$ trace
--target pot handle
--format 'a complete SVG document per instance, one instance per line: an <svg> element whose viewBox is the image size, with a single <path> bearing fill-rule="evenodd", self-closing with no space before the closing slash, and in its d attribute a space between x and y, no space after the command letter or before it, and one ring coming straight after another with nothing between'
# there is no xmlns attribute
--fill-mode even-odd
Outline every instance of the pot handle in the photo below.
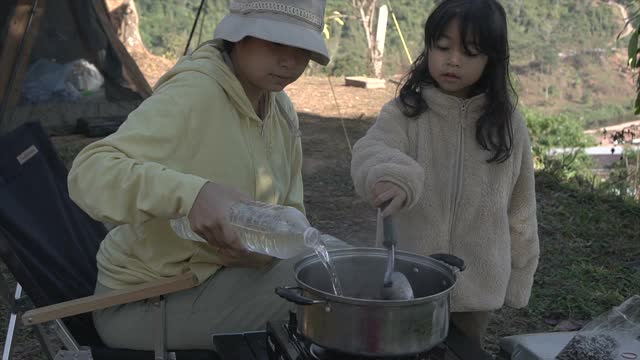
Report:
<svg viewBox="0 0 640 360"><path fill-rule="evenodd" d="M327 302L323 300L316 300L310 299L299 294L302 289L299 287L276 287L275 291L277 295L284 299L288 301L296 304L305 306L319 304L324 304Z"/></svg>
<svg viewBox="0 0 640 360"><path fill-rule="evenodd" d="M430 255L430 257L442 262L446 263L448 265L456 268L460 271L464 271L466 268L466 266L463 259L451 254L438 253L440 254L434 254Z"/></svg>

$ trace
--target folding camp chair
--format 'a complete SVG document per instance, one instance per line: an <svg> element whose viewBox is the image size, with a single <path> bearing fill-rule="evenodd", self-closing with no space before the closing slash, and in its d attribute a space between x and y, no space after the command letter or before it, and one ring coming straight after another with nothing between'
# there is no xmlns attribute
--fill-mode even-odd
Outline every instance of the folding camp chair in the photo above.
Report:
<svg viewBox="0 0 640 360"><path fill-rule="evenodd" d="M11 294L3 275L0 279L0 289L4 294L12 313L3 358L10 358L14 330L21 323L36 326L36 333L49 359L136 359L220 359L213 351L185 351L167 352L165 348L164 304L163 295L196 286L194 275L188 273L174 278L159 280L136 287L99 296L93 296L97 272L95 255L107 231L102 224L93 220L70 200L66 183L67 171L39 123L27 123L8 134L0 136L0 256L18 283L15 295ZM95 310L149 298L155 306L154 351L137 351L107 348L97 334L90 313ZM41 325L51 322L64 347L56 354ZM23 288L29 301L21 294ZM29 310L30 301L36 308Z"/></svg>

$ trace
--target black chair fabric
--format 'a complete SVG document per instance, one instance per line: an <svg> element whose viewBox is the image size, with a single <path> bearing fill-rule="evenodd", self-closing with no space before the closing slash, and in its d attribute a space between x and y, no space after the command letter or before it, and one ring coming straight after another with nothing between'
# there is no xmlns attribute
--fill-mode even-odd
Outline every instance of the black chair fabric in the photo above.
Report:
<svg viewBox="0 0 640 360"><path fill-rule="evenodd" d="M10 133L0 136L0 256L37 308L86 296L93 295L97 275L96 254L107 232L103 224L92 219L69 198L67 183L67 169L57 155L56 150L38 121L22 125ZM97 334L90 313L62 319L80 345L92 347L95 359L153 359L153 352L137 351L107 348ZM211 351L187 351L177 353L178 359L218 359Z"/></svg>
<svg viewBox="0 0 640 360"><path fill-rule="evenodd" d="M21 284L36 308L90 295L94 292L97 270L95 257L100 244L106 233L106 228L100 223L93 220L70 200L66 183L67 169L58 157L52 144L39 123L34 122L23 125L11 132L0 137L0 226L3 237L0 243L0 255L14 276ZM93 325L90 313L63 320L79 342L89 345L103 345Z"/></svg>

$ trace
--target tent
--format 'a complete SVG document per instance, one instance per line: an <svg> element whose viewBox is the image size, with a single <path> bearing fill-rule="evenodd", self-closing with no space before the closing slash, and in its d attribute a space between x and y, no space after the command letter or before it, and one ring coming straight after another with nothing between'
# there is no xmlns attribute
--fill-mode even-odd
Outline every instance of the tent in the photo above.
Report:
<svg viewBox="0 0 640 360"><path fill-rule="evenodd" d="M105 0L8 0L1 0L0 8L0 134L12 130L26 121L40 120L50 135L68 134L77 131L79 125L84 125L84 129L121 122L140 102L151 94L151 88L137 65L120 40L110 20ZM92 84L91 90L82 86L71 87L69 79L76 79L75 84Z"/></svg>

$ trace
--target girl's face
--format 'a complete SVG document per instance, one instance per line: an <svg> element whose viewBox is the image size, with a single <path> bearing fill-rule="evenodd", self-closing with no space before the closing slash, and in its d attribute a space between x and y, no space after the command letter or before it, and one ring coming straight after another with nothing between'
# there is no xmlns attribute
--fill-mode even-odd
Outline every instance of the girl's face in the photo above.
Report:
<svg viewBox="0 0 640 360"><path fill-rule="evenodd" d="M428 51L428 63L430 76L434 79L439 87L444 93L458 97L464 98L468 97L473 85L481 78L488 60L488 56L478 52L476 47L472 38L466 41L469 51L465 50L461 35L459 29L459 20L453 19L445 28L442 35Z"/></svg>
<svg viewBox="0 0 640 360"><path fill-rule="evenodd" d="M306 50L263 40L252 37L247 37L235 44L231 53L235 52L234 61L235 70L239 79L245 88L250 87L254 91L280 92L288 85L298 79L306 68L310 60L311 53Z"/></svg>

